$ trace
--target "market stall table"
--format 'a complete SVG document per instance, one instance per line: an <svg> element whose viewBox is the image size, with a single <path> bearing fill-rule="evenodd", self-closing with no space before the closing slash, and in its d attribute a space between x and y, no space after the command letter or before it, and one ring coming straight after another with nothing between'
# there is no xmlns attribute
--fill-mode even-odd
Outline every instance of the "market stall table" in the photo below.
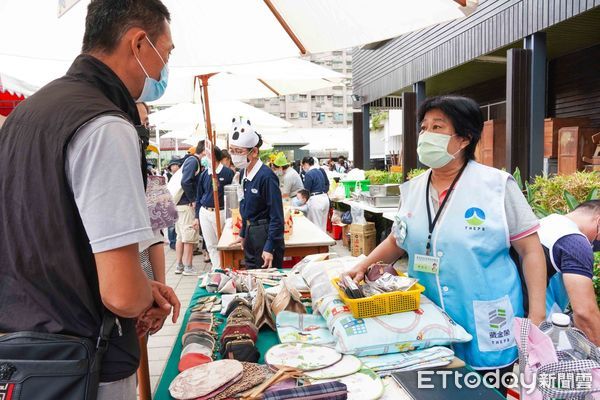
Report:
<svg viewBox="0 0 600 400"><path fill-rule="evenodd" d="M336 241L320 229L304 216L299 215L293 217L293 232L289 238L285 240L285 249L284 256L289 257L304 257L309 255L329 252L329 246L335 245ZM220 239L216 248L223 254L223 266L228 268L231 267L235 269L240 268L240 263L244 258L244 253L239 244L231 245L238 238L233 235L232 229L230 224L226 224L224 228Z"/></svg>
<svg viewBox="0 0 600 400"><path fill-rule="evenodd" d="M182 325L160 380L153 398L155 400L173 400L169 392L169 386L179 373L178 366L182 350L182 339L193 305L196 305L198 301L201 297L214 295L214 293L209 293L203 288L197 287L183 318ZM277 333L268 328L264 328L260 330L256 344L260 354L259 364L264 364L264 354L272 347L280 343ZM413 399L400 386L394 392L396 400L405 400ZM465 365L460 359L455 358L454 361L446 368L455 368ZM217 331L220 337L226 323L224 322L218 326ZM427 395L427 391L424 391L424 399ZM220 315L218 312L214 314Z"/></svg>

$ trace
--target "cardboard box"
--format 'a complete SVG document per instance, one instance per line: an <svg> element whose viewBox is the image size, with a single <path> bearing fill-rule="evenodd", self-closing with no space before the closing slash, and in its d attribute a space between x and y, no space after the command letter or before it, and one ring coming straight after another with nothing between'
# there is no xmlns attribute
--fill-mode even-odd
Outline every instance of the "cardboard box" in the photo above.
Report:
<svg viewBox="0 0 600 400"><path fill-rule="evenodd" d="M369 222L364 225L351 224L350 227L351 245L350 249L352 256L358 256L362 254L367 255L376 248L376 231L374 223Z"/></svg>
<svg viewBox="0 0 600 400"><path fill-rule="evenodd" d="M349 248L350 248L350 225L343 224L342 227L342 243L344 247Z"/></svg>

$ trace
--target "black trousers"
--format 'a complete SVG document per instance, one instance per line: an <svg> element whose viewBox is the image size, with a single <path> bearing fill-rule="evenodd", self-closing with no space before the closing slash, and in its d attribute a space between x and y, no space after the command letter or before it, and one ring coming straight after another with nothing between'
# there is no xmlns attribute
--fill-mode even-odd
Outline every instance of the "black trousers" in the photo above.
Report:
<svg viewBox="0 0 600 400"><path fill-rule="evenodd" d="M268 237L268 230L269 226L268 221L262 220L254 223L248 222L246 229L244 244L245 266L249 269L253 269L262 268L264 261L262 258L263 249ZM275 244L273 252L273 259L272 268L281 268L283 263L283 257L285 246L284 241L282 240Z"/></svg>

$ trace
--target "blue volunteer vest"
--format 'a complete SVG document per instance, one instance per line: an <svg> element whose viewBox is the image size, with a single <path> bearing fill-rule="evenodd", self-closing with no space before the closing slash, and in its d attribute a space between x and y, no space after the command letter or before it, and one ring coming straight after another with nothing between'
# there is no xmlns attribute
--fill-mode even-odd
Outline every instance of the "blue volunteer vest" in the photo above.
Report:
<svg viewBox="0 0 600 400"><path fill-rule="evenodd" d="M426 206L426 189L429 171L403 184L401 188L401 207L396 218L396 230L401 229L403 234L396 234L397 245L406 251L409 257L409 275L417 278L426 289L425 294L474 337L470 343L454 344L455 354L473 367L482 369L509 365L517 359L517 349L514 342L513 318L524 316L521 283L517 268L509 256L510 241L504 206L506 182L513 178L507 173L470 161L456 185L433 231L431 242L431 255L441 258L437 274L413 270L415 254L424 254L428 232L428 222ZM432 220L435 214L431 200L427 199L432 212Z"/></svg>
<svg viewBox="0 0 600 400"><path fill-rule="evenodd" d="M552 313L562 313L566 309L569 302L568 294L564 285L563 275L553 255L553 248L556 242L563 237L568 235L575 234L583 235L576 224L568 218L562 215L552 214L540 220L540 228L538 232L541 244L548 250L550 261L556 272L552 276L549 280L546 292L546 315L549 320Z"/></svg>

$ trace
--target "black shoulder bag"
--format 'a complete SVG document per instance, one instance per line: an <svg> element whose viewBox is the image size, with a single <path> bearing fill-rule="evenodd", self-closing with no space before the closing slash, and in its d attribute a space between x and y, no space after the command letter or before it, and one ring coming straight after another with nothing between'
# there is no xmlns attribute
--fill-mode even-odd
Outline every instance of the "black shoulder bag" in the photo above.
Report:
<svg viewBox="0 0 600 400"><path fill-rule="evenodd" d="M108 340L116 322L116 318L112 313L105 311L97 342L86 338L66 335L24 331L0 335L0 400L54 400L61 399L96 400L98 391L101 363L108 346Z"/></svg>

